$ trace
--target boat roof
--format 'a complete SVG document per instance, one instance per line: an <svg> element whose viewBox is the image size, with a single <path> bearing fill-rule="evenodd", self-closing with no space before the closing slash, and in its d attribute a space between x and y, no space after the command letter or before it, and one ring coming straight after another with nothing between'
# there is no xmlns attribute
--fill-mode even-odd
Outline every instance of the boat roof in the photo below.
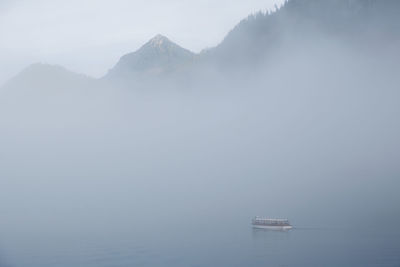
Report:
<svg viewBox="0 0 400 267"><path fill-rule="evenodd" d="M258 220L273 221L283 221L285 222L289 220L287 219L278 219L268 218L256 216L255 219Z"/></svg>

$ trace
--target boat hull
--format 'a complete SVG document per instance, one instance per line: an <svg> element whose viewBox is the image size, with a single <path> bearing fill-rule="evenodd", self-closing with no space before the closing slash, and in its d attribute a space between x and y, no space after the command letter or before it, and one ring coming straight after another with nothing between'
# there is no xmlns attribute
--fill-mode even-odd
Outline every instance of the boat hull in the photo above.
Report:
<svg viewBox="0 0 400 267"><path fill-rule="evenodd" d="M260 225L253 225L253 228L258 229L265 229L279 231L284 231L289 230L293 228L292 226L276 226Z"/></svg>

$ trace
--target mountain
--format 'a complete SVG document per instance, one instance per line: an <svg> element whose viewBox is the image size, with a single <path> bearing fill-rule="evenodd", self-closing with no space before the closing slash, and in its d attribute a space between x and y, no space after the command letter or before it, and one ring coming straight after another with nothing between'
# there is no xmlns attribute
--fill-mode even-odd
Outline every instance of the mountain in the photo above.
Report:
<svg viewBox="0 0 400 267"><path fill-rule="evenodd" d="M24 93L38 93L34 90L45 90L49 93L58 93L57 91L61 89L64 90L73 90L77 88L90 87L95 80L84 75L75 73L68 70L61 66L37 63L29 66L12 79L5 84L3 92L6 94L11 92L13 88L23 88L28 91ZM31 90L34 92L29 92Z"/></svg>
<svg viewBox="0 0 400 267"><path fill-rule="evenodd" d="M351 45L365 45L376 44L380 46L392 41L400 39L400 1L396 0L289 0L275 12L259 13L250 16L239 23L224 39L217 47L208 51L206 56L207 60L224 68L247 66L267 61L276 51L286 45L294 45L322 41L342 42ZM294 47L287 47L288 53Z"/></svg>
<svg viewBox="0 0 400 267"><path fill-rule="evenodd" d="M231 31L227 35L220 44L200 54L196 54L176 44L163 35L157 35L136 51L123 56L101 81L125 83L129 87L132 83L139 82L136 86L154 86L153 82L160 79L173 81L172 86L177 80L186 82L194 77L197 82L203 80L213 80L219 77L221 72L227 72L230 78L230 71L236 69L259 69L261 65L271 62L280 55L284 54L288 55L294 51L301 53L306 50L311 53L314 47L334 45L340 43L358 48L373 47L374 51L383 50L389 45L400 41L400 0L289 0L274 12L260 12L250 16L242 21ZM41 65L35 65L30 67L9 83L14 84L27 82L26 87L42 87L44 82L52 88L61 87L70 87L78 88L88 82L93 82L86 77L69 72L60 67Z"/></svg>
<svg viewBox="0 0 400 267"><path fill-rule="evenodd" d="M274 12L260 12L250 16L239 23L224 39L219 45L197 55L175 44L162 35L157 35L137 51L123 56L115 67L108 73L107 78L121 78L139 81L149 78L174 76L174 81L179 77L199 77L207 79L215 79L214 75L220 71L229 72L234 69L252 68L256 69L268 62L279 53L284 53L296 50L300 47L312 49L317 42L342 42L347 45L360 46L368 46L375 45L378 49L391 41L400 39L400 20L398 16L400 12L400 0L288 0Z"/></svg>
<svg viewBox="0 0 400 267"><path fill-rule="evenodd" d="M100 81L83 75L72 72L60 66L49 65L45 64L33 64L24 70L1 88L0 93L0 123L4 129L18 129L25 127L31 129L33 133L35 130L44 131L53 130L60 131L73 125L79 129L95 123L102 118L101 114L109 116L112 112L107 107L111 98L110 95L116 91L107 90ZM46 133L50 139L52 134Z"/></svg>
<svg viewBox="0 0 400 267"><path fill-rule="evenodd" d="M96 92L98 93L101 86L96 80L86 76L72 72L60 66L44 64L33 64L25 69L15 77L8 82L1 88L0 95L0 104L4 110L14 113L19 112L19 110L29 109L31 113L40 109L51 106L46 112L50 111L54 113L57 109L64 108L67 113L76 107L77 103L87 102L90 95Z"/></svg>
<svg viewBox="0 0 400 267"><path fill-rule="evenodd" d="M134 78L138 79L150 76L151 77L163 75L170 73L179 69L192 62L195 56L195 54L188 50L179 46L171 41L166 37L159 34L153 38L135 52L124 55L121 58L114 68L111 69L105 78Z"/></svg>

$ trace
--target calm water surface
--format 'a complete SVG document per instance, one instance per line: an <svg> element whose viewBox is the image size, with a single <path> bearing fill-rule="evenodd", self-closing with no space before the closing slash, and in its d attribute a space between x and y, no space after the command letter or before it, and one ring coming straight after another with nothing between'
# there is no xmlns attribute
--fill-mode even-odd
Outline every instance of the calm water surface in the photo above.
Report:
<svg viewBox="0 0 400 267"><path fill-rule="evenodd" d="M229 223L221 223L217 220L197 224L193 221L163 222L163 218L152 218L159 221L159 224L150 223L150 227L133 223L131 229L98 229L82 231L76 230L68 235L63 234L63 228L58 231L46 231L31 233L8 233L2 242L3 266L39 267L56 266L195 266L400 266L400 231L381 228L298 228L285 232L252 229L247 221L242 218Z"/></svg>

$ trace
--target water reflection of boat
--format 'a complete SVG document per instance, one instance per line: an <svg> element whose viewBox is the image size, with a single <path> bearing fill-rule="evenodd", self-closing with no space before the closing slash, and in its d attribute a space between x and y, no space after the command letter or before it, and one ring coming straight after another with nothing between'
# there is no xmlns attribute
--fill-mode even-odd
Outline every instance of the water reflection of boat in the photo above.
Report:
<svg viewBox="0 0 400 267"><path fill-rule="evenodd" d="M253 227L259 229L280 230L278 231L285 230L289 230L293 228L292 226L287 219L273 219L260 217L256 216L258 217L253 218L252 223Z"/></svg>

